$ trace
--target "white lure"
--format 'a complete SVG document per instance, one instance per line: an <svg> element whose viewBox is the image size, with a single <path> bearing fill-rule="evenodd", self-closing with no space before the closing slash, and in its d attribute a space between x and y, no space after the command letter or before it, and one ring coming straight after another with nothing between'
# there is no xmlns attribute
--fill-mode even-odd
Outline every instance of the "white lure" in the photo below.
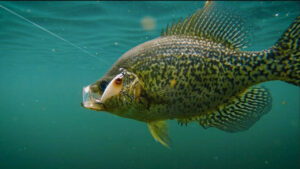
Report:
<svg viewBox="0 0 300 169"><path fill-rule="evenodd" d="M113 78L107 86L100 100L101 103L104 103L107 99L120 93L122 88L123 76L124 76L123 73L121 73L119 74Z"/></svg>

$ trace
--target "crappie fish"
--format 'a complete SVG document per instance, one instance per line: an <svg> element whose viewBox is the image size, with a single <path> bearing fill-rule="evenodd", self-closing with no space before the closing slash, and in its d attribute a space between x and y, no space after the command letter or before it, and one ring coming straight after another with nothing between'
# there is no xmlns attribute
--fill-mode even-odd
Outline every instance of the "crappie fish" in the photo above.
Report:
<svg viewBox="0 0 300 169"><path fill-rule="evenodd" d="M169 147L170 141L168 127L166 120L175 119L181 124L196 122L205 128L214 127L229 132L235 132L247 130L266 113L271 109L272 99L268 89L258 86L259 83L274 80L281 80L300 87L300 68L299 37L300 17L299 15L273 47L260 51L241 51L247 42L247 30L242 20L218 8L214 2L208 2L202 9L198 10L192 15L167 27L160 37L146 42L135 47L123 54L105 75L99 80L83 89L83 100L82 104L85 108L100 111L105 111L119 116L136 120L147 123L152 136L163 145Z"/></svg>

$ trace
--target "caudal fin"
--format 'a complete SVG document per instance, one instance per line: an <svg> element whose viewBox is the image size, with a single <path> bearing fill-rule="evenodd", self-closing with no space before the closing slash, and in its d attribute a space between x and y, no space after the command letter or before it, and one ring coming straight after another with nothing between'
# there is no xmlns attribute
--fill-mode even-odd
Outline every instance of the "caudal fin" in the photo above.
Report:
<svg viewBox="0 0 300 169"><path fill-rule="evenodd" d="M295 85L300 86L300 50L299 52L300 46L300 16L298 16L290 26L283 34L282 36L277 42L274 46L272 52L275 56L276 59L279 64L279 71L277 71L278 75L280 76L279 79Z"/></svg>

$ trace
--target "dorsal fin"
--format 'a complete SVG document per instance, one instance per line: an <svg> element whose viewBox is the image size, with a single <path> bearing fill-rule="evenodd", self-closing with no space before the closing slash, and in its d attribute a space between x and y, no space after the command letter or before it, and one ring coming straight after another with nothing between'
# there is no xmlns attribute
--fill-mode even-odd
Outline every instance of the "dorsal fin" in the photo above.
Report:
<svg viewBox="0 0 300 169"><path fill-rule="evenodd" d="M216 6L215 2L207 1L205 5L202 9L197 10L192 16L188 16L183 20L180 19L176 24L174 22L171 26L167 25L166 31L162 31L162 36L180 35L200 37L213 40L215 42L221 43L226 46L230 48L245 48L248 42L248 37L247 39L248 32L248 28L242 18L234 15L227 10Z"/></svg>

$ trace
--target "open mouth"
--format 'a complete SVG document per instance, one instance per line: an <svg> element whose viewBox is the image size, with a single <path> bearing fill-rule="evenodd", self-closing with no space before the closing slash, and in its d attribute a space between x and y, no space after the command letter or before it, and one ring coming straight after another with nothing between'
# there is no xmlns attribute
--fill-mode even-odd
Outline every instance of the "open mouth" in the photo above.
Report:
<svg viewBox="0 0 300 169"><path fill-rule="evenodd" d="M87 87L84 87L82 91L82 95L83 99L81 105L86 108L89 109L101 111L104 110L104 104L100 102L100 100L101 96L99 94L95 93L92 92L90 88L90 86L85 86Z"/></svg>

